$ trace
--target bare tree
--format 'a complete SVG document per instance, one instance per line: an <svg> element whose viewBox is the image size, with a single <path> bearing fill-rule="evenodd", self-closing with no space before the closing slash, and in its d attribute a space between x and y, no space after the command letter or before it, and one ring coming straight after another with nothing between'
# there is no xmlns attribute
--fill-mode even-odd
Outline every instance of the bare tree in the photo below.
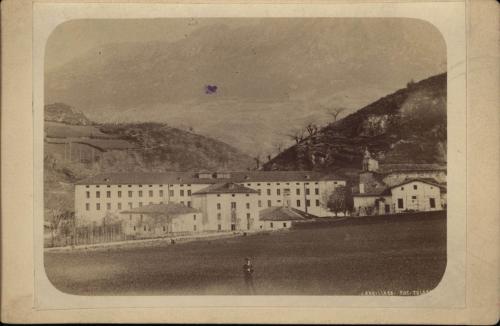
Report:
<svg viewBox="0 0 500 326"><path fill-rule="evenodd" d="M261 160L261 156L260 154L256 154L256 156L254 156L254 160L256 163L256 170L259 170L260 168Z"/></svg>
<svg viewBox="0 0 500 326"><path fill-rule="evenodd" d="M306 131L305 129L301 128L296 128L294 129L293 129L285 135L290 138L294 140L297 144L301 142L304 138Z"/></svg>
<svg viewBox="0 0 500 326"><path fill-rule="evenodd" d="M337 121L338 115L347 109L344 107L335 107L330 109L329 108L328 114L332 116L334 118L334 122Z"/></svg>
<svg viewBox="0 0 500 326"><path fill-rule="evenodd" d="M319 128L318 125L317 125L313 123L309 123L306 127L306 129L309 134L309 136L313 136L317 133Z"/></svg>

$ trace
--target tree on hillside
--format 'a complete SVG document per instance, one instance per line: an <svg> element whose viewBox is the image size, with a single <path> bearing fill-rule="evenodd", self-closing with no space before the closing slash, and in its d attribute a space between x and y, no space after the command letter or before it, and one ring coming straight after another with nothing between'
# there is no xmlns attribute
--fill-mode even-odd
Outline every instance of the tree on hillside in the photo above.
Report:
<svg viewBox="0 0 500 326"><path fill-rule="evenodd" d="M300 143L304 138L306 131L305 129L301 128L295 128L286 134L285 135L293 140L295 140L296 144Z"/></svg>
<svg viewBox="0 0 500 326"><path fill-rule="evenodd" d="M341 113L347 109L344 107L335 107L330 109L329 108L328 114L330 115L334 118L334 122L336 122L339 115Z"/></svg>
<svg viewBox="0 0 500 326"><path fill-rule="evenodd" d="M306 131L307 131L310 137L316 135L319 129L318 125L317 125L313 123L309 123L306 127Z"/></svg>
<svg viewBox="0 0 500 326"><path fill-rule="evenodd" d="M327 208L331 211L335 213L335 217L336 215L341 212L345 215L353 210L353 201L352 194L349 187L344 186L336 187L334 191L330 193L327 199L326 204Z"/></svg>

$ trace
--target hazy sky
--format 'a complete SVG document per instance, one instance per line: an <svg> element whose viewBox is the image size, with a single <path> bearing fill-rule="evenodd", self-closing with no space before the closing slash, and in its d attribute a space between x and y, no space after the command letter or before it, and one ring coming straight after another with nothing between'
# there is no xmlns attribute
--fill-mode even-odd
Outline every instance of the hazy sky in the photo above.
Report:
<svg viewBox="0 0 500 326"><path fill-rule="evenodd" d="M228 18L176 19L163 19L97 20L75 20L59 25L49 38L46 48L46 70L45 103L63 102L83 112L95 121L161 121L173 126L190 125L198 132L224 141L248 153L259 151L268 152L275 141L284 141L287 130L312 122L325 125L331 117L324 111L327 106L345 106L348 114L405 86L412 79L417 81L446 71L446 46L439 32L430 24L417 19L379 18ZM205 85L217 85L217 93L205 94Z"/></svg>

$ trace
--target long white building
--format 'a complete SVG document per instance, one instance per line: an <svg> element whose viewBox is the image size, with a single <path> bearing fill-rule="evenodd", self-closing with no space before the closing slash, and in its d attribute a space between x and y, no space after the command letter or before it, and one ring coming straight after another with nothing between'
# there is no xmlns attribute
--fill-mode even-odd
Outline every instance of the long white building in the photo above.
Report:
<svg viewBox="0 0 500 326"><path fill-rule="evenodd" d="M100 174L78 182L75 186L75 212L77 219L82 220L100 222L105 215L109 213L118 214L123 211L150 204L159 204L171 202L183 204L188 207L193 207L193 194L216 184L234 183L256 191L252 196L251 209L255 212L271 206L285 206L295 208L316 216L328 216L333 214L327 210L324 200L338 186L346 186L346 181L338 176L309 171L244 171L242 172L204 172L198 173L188 172L144 173L110 173ZM219 226L215 221L214 228ZM195 207L201 209L204 207Z"/></svg>

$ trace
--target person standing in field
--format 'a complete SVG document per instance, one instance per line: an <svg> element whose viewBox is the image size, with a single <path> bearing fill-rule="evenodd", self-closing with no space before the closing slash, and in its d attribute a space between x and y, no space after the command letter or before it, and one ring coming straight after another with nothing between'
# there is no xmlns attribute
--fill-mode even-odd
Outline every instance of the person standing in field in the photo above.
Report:
<svg viewBox="0 0 500 326"><path fill-rule="evenodd" d="M243 266L244 279L246 287L247 293L250 294L255 294L255 290L253 282L253 274L254 270L250 260L251 259L247 257L246 259L245 257L245 263Z"/></svg>

